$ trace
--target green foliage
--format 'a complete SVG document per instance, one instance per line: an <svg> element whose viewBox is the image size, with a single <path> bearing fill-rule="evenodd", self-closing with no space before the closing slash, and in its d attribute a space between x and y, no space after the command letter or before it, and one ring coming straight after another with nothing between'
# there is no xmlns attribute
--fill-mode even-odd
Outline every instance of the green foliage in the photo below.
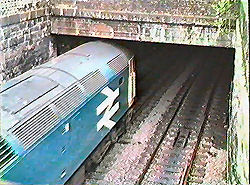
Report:
<svg viewBox="0 0 250 185"><path fill-rule="evenodd" d="M214 26L217 26L220 30L223 33L227 34L229 33L236 28L236 20L239 16L239 7L240 1L238 0L219 0L212 5L213 10L214 8L215 13L218 18L214 23Z"/></svg>
<svg viewBox="0 0 250 185"><path fill-rule="evenodd" d="M217 17L218 16L222 16L231 17L237 15L239 14L237 13L239 12L235 11L236 5L239 5L240 1L238 0L221 0L219 1L218 1L211 6L216 10Z"/></svg>

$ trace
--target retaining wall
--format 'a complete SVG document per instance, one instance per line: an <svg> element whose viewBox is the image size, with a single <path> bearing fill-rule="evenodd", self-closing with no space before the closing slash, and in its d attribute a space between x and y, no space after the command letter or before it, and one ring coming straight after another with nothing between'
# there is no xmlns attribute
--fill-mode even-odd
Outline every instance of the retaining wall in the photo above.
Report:
<svg viewBox="0 0 250 185"><path fill-rule="evenodd" d="M28 70L34 66L40 64L49 60L53 56L55 56L55 50L53 45L52 38L50 35L51 29L51 20L50 15L49 2L45 0L1 0L0 5L0 81L4 81L14 77Z"/></svg>
<svg viewBox="0 0 250 185"><path fill-rule="evenodd" d="M234 73L234 77L232 85L232 95L230 105L230 115L228 135L228 180L230 184L250 184L249 179L249 27L248 0L242 0L240 8L240 15L237 21L236 34L235 50Z"/></svg>

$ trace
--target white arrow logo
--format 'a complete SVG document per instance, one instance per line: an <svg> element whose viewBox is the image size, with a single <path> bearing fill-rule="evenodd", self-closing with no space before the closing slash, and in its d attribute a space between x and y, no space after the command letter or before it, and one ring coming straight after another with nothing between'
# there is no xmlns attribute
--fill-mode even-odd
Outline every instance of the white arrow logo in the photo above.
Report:
<svg viewBox="0 0 250 185"><path fill-rule="evenodd" d="M105 112L103 118L99 120L99 121L97 124L97 131L98 131L104 126L110 129L117 123L113 121L112 122L111 118L117 111L119 108L119 102L118 102L113 106L112 106L115 100L119 95L119 88L118 88L114 91L108 87L106 87L100 92L103 94L107 96L107 98L98 106L96 110L97 110L97 115L100 115L105 109Z"/></svg>

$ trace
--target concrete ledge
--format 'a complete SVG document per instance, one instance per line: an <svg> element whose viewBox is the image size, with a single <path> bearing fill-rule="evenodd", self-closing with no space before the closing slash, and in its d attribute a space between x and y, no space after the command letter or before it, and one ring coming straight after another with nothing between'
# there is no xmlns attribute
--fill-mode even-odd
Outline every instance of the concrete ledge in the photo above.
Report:
<svg viewBox="0 0 250 185"><path fill-rule="evenodd" d="M51 10L53 16L75 17L89 18L98 19L109 20L126 21L147 22L158 23L165 24L163 23L178 24L192 24L205 26L210 26L220 17L213 16L191 15L187 15L175 14L173 15L169 13L142 13L144 12L138 13L132 12L116 11L96 10L80 8L60 8L56 7ZM231 17L226 19L229 19L227 20L235 21L235 17Z"/></svg>
<svg viewBox="0 0 250 185"><path fill-rule="evenodd" d="M52 17L52 34L72 35L79 36L98 37L102 38L119 39L141 41L157 42L166 43L184 44L195 45L211 46L224 47L233 47L234 32L221 36L219 29L215 27L203 26L191 24L163 24L148 22L125 21L111 20L104 20L100 19L64 17L58 16L60 17Z"/></svg>

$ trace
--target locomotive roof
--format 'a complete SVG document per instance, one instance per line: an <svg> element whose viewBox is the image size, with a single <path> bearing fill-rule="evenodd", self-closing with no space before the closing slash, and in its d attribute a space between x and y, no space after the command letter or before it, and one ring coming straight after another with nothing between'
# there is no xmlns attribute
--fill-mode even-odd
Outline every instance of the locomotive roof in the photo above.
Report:
<svg viewBox="0 0 250 185"><path fill-rule="evenodd" d="M71 96L81 97L86 96L85 99L91 95L106 83L113 78L115 74L119 73L125 66L132 57L128 52L116 46L99 41L95 41L84 44L60 56L25 73L7 82L1 87L0 91L1 135L8 135L9 130L17 129L22 123L35 115L45 107L54 112L54 107L59 108L53 105L53 101L64 94L68 91L72 91ZM59 117L63 117L68 113L67 110L61 110ZM124 63L121 65L117 63Z"/></svg>

